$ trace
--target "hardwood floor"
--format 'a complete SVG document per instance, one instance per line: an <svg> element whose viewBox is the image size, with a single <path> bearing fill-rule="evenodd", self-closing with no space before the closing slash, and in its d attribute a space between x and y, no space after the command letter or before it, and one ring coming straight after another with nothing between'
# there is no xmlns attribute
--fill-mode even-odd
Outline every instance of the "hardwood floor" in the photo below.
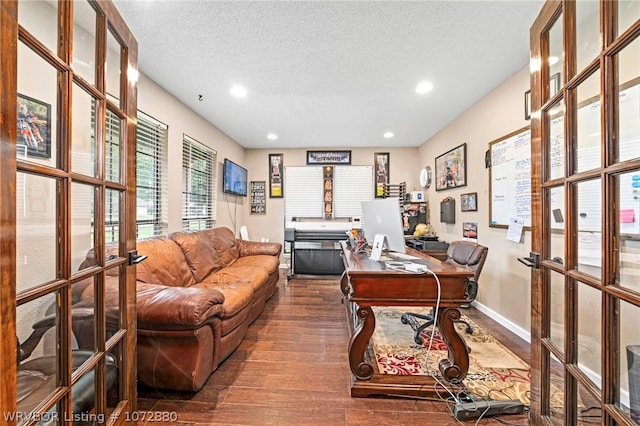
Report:
<svg viewBox="0 0 640 426"><path fill-rule="evenodd" d="M263 313L250 327L245 339L233 354L214 372L200 392L194 393L166 392L148 389L139 389L138 409L177 414L177 422L148 422L143 424L216 425L453 425L460 423L450 413L451 405L444 402L396 398L350 398L350 374L347 355L348 335L344 308L337 276L324 279L305 279L295 278L287 282L282 278L277 293L269 300ZM468 309L463 312L483 326L525 361L529 363L529 345L476 310ZM512 424L528 424L526 415L502 416L502 420ZM503 424L494 418L480 420L479 425L498 425ZM474 425L475 420L461 423Z"/></svg>

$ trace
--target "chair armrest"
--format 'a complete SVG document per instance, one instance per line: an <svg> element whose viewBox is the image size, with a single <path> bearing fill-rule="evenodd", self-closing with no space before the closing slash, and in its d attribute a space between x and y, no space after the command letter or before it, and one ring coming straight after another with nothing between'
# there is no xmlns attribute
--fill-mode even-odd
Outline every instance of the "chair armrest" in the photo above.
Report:
<svg viewBox="0 0 640 426"><path fill-rule="evenodd" d="M240 257L246 256L257 255L264 255L279 256L282 250L282 244L277 242L262 242L241 240L239 239L235 241L237 241L239 248L239 253Z"/></svg>
<svg viewBox="0 0 640 426"><path fill-rule="evenodd" d="M224 295L216 289L176 287L152 284L148 284L137 282L137 317L139 329L156 330L194 329L199 327L209 319L222 313L223 309Z"/></svg>
<svg viewBox="0 0 640 426"><path fill-rule="evenodd" d="M18 349L19 353L18 358L19 362L30 357L32 353L37 346L43 336L48 330L56 325L57 316L55 313L46 316L32 324L33 331L27 339L21 344L18 341ZM74 308L72 311L72 320L81 320L95 317L93 308Z"/></svg>

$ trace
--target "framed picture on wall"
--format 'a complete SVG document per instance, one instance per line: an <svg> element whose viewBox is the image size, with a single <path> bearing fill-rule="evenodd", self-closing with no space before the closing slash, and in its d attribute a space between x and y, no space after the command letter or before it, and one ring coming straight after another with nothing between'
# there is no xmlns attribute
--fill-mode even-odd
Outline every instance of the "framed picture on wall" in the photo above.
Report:
<svg viewBox="0 0 640 426"><path fill-rule="evenodd" d="M269 194L270 198L283 198L283 187L282 183L283 171L283 154L279 153L280 154L269 154Z"/></svg>
<svg viewBox="0 0 640 426"><path fill-rule="evenodd" d="M32 156L46 158L51 158L51 105L21 94L17 95L17 144L26 146L26 153Z"/></svg>
<svg viewBox="0 0 640 426"><path fill-rule="evenodd" d="M475 192L473 193L461 194L461 211L465 212L468 211L477 211L477 193Z"/></svg>
<svg viewBox="0 0 640 426"><path fill-rule="evenodd" d="M380 198L384 197L385 193L385 185L389 183L389 179L390 173L389 169L390 159L390 154L387 152L378 152L374 153L375 185L375 198Z"/></svg>
<svg viewBox="0 0 640 426"><path fill-rule="evenodd" d="M435 160L436 190L437 191L466 186L467 182L466 175L466 142L439 156Z"/></svg>

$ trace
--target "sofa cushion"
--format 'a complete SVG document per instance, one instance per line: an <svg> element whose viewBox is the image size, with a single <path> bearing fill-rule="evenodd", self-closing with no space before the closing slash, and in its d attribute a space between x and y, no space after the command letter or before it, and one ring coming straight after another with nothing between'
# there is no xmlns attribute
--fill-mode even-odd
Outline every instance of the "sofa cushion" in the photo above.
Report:
<svg viewBox="0 0 640 426"><path fill-rule="evenodd" d="M153 238L137 240L137 251L142 255L147 255L148 257L144 262L137 264L136 280L146 283L155 284L162 284L168 286L176 286L187 287L193 285L195 281L185 257L179 245L167 237L153 237Z"/></svg>
<svg viewBox="0 0 640 426"><path fill-rule="evenodd" d="M200 282L216 268L218 264L218 254L212 240L201 232L177 232L168 236L180 246L196 282Z"/></svg>
<svg viewBox="0 0 640 426"><path fill-rule="evenodd" d="M219 316L224 320L234 316L247 307L252 299L254 293L252 284L249 282L232 282L224 283L202 282L194 285L193 288L205 288L217 290L224 295L224 301L222 307L222 314Z"/></svg>
<svg viewBox="0 0 640 426"><path fill-rule="evenodd" d="M214 272L203 279L203 282L214 284L228 284L238 282L249 283L254 291L265 285L268 281L269 275L266 269L261 267L255 266L237 267L235 263L233 265Z"/></svg>
<svg viewBox="0 0 640 426"><path fill-rule="evenodd" d="M214 264L214 269L218 270L231 265L238 259L240 253L238 243L234 235L230 229L225 227L219 227L205 230L201 232L206 235L214 245L217 255Z"/></svg>
<svg viewBox="0 0 640 426"><path fill-rule="evenodd" d="M240 257L235 261L231 267L259 267L265 269L269 275L274 273L278 270L280 262L278 257L267 255L253 255L249 256Z"/></svg>

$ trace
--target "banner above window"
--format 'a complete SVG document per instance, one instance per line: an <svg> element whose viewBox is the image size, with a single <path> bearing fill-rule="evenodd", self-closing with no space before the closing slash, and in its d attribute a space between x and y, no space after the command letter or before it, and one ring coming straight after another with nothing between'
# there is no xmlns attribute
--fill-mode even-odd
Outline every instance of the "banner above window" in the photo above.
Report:
<svg viewBox="0 0 640 426"><path fill-rule="evenodd" d="M351 164L351 151L307 151L307 165L326 165L330 164L335 165L339 164L342 165L347 165Z"/></svg>

